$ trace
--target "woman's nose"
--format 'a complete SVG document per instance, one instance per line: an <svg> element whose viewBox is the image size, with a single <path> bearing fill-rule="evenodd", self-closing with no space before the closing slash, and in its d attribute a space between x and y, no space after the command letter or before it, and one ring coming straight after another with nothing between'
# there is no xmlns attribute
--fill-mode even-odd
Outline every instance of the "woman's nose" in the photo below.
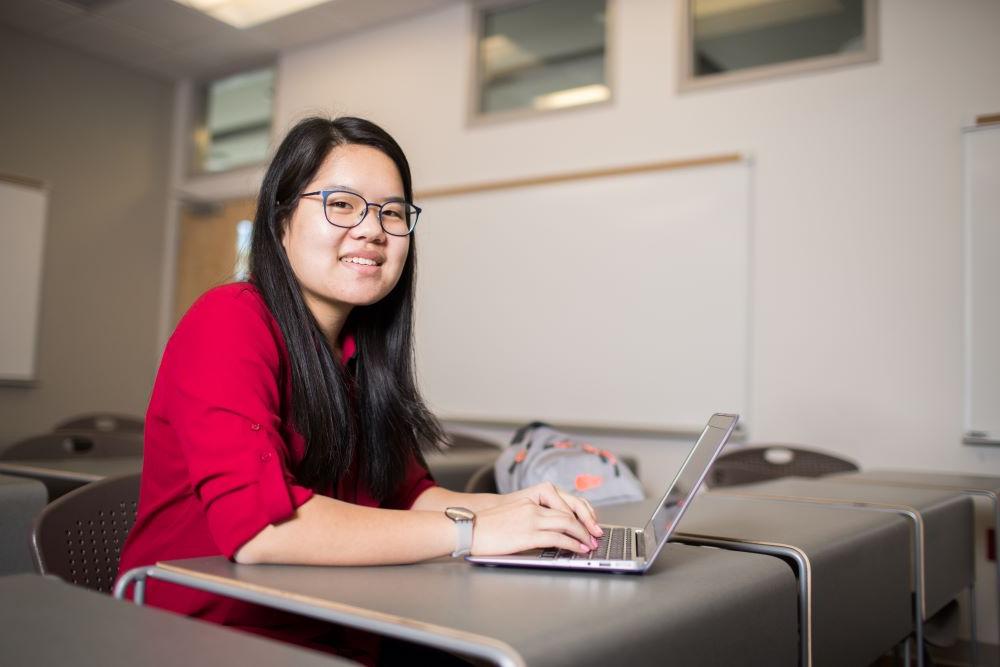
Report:
<svg viewBox="0 0 1000 667"><path fill-rule="evenodd" d="M385 233L381 226L379 219L379 204L369 203L365 214L360 223L351 230L352 234L355 238L366 238L371 240L380 239L384 239Z"/></svg>

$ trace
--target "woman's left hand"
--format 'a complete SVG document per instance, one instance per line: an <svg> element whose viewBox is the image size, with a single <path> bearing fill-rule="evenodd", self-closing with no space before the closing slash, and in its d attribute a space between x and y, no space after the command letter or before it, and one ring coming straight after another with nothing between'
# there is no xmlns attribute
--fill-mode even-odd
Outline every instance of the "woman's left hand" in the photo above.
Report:
<svg viewBox="0 0 1000 667"><path fill-rule="evenodd" d="M528 499L538 505L566 512L575 515L594 537L599 537L603 535L603 531L598 524L596 514L590 503L585 499L565 492L550 482L543 482L524 489L499 496L501 502L515 501L521 499Z"/></svg>

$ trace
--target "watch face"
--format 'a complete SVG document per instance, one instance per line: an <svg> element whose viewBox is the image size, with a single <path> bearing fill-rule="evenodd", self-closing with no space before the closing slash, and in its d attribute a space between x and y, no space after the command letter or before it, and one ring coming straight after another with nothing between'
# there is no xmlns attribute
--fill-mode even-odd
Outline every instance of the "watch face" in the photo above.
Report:
<svg viewBox="0 0 1000 667"><path fill-rule="evenodd" d="M470 510L460 507L450 507L445 510L446 516L454 521L473 521L475 518L475 514Z"/></svg>

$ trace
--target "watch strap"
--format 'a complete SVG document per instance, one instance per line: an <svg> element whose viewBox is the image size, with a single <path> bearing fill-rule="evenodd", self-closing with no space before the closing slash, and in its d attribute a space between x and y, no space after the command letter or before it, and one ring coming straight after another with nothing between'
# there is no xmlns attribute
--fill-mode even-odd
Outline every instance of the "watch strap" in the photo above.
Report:
<svg viewBox="0 0 1000 667"><path fill-rule="evenodd" d="M473 521L469 520L454 521L457 528L458 536L456 549L451 553L452 557L463 557L470 554L471 550L473 535Z"/></svg>
<svg viewBox="0 0 1000 667"><path fill-rule="evenodd" d="M475 513L466 508L460 507L447 507L444 514L456 525L457 534L456 549L451 553L452 557L462 557L470 554L473 540L473 530L475 518Z"/></svg>

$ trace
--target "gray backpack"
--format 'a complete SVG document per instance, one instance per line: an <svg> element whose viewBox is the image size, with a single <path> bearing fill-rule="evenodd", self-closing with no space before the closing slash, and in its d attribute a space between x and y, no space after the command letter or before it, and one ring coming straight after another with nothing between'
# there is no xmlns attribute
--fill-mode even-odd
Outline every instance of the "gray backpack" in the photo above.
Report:
<svg viewBox="0 0 1000 667"><path fill-rule="evenodd" d="M511 444L498 458L493 468L499 493L507 493L525 488L544 481L551 482L565 491L584 498L596 506L641 500L645 497L642 487L631 470L607 450L601 450L588 443L579 442L541 422L533 422L518 430L513 437Z"/></svg>

